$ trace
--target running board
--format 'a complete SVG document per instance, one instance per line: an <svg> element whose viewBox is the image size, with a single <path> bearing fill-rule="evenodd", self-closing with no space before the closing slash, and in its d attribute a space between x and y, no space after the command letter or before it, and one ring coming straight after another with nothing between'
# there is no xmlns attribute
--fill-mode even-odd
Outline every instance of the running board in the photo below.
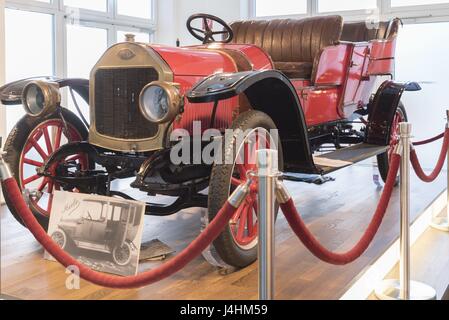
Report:
<svg viewBox="0 0 449 320"><path fill-rule="evenodd" d="M314 157L314 161L317 168L321 171L323 175L328 174L352 165L359 162L363 161L376 156L385 152L389 149L389 146L381 146L362 143L353 146L337 150L333 152Z"/></svg>

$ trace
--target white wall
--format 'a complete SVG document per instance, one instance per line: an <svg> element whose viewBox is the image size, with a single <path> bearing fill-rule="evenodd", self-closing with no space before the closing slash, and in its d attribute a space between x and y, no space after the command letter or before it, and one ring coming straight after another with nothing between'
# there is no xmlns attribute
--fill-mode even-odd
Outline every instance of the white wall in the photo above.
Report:
<svg viewBox="0 0 449 320"><path fill-rule="evenodd" d="M4 36L5 31L4 22L4 0L0 0L0 86L3 85L5 77L5 68L4 43L5 45ZM0 134L3 138L3 144L5 137L5 112L4 108L0 103ZM0 189L0 204L3 200L3 195Z"/></svg>
<svg viewBox="0 0 449 320"><path fill-rule="evenodd" d="M239 20L248 16L248 0L209 0L205 1L191 0L158 0L158 18L157 29L155 37L155 42L160 44L175 45L177 37L181 40L181 45L188 45L197 44L200 42L192 37L187 30L186 26L186 22L189 16L196 13L206 13L218 16L229 23L236 20Z"/></svg>
<svg viewBox="0 0 449 320"><path fill-rule="evenodd" d="M4 47L5 43L4 38L5 40L4 12L4 8L5 0L0 0L0 86L4 84L5 78L5 49ZM4 107L0 105L0 136L4 136L5 125L5 121Z"/></svg>
<svg viewBox="0 0 449 320"><path fill-rule="evenodd" d="M403 97L403 101L406 107L410 121L413 125L413 134L416 140L422 140L437 135L444 130L446 119L446 112L449 108L449 65L447 61L447 53L449 49L449 44L444 40L449 38L449 22L442 23L416 24L405 25L400 31L397 48L396 77L398 81L416 81L423 82L422 86L423 90L419 92L406 92ZM424 168L434 169L441 145L440 141L433 144L416 148Z"/></svg>

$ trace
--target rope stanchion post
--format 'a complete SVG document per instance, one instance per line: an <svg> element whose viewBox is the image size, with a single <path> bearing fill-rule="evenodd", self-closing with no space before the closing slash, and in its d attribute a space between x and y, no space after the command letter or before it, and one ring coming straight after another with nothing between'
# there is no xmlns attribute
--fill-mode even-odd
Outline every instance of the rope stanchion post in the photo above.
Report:
<svg viewBox="0 0 449 320"><path fill-rule="evenodd" d="M259 273L259 300L273 300L275 291L274 284L274 267L275 245L275 232L274 228L275 224L275 185L279 175L278 168L278 151L269 149L266 149L257 151L258 184L259 192L258 204L259 210L259 240L258 251Z"/></svg>
<svg viewBox="0 0 449 320"><path fill-rule="evenodd" d="M447 197L446 214L443 216L433 216L432 219L431 224L430 224L432 228L443 231L449 232L449 149L448 147L447 154ZM449 110L446 111L447 116L446 129L447 131L449 128Z"/></svg>
<svg viewBox="0 0 449 320"><path fill-rule="evenodd" d="M408 123L400 123L400 142L395 152L401 155L400 182L400 211L401 215L400 230L400 276L399 280L384 280L375 291L376 296L382 300L436 300L436 291L428 285L419 282L411 281L410 268L410 163L411 139L411 134L412 126Z"/></svg>
<svg viewBox="0 0 449 320"><path fill-rule="evenodd" d="M12 178L12 175L10 170L8 166L5 162L3 158L4 154L1 150L0 152L0 181L6 180L7 179Z"/></svg>

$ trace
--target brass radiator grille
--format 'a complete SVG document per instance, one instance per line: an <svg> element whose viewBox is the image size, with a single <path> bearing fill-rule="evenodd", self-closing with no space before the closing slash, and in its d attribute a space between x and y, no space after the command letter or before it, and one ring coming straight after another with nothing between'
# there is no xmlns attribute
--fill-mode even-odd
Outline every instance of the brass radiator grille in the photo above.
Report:
<svg viewBox="0 0 449 320"><path fill-rule="evenodd" d="M144 86L150 82L158 80L158 74L156 70L151 68L129 68L99 69L95 75L95 118L96 130L103 135L114 138L134 140L150 138L156 135L158 131L158 125L152 123L146 120L141 114L139 110L139 95Z"/></svg>

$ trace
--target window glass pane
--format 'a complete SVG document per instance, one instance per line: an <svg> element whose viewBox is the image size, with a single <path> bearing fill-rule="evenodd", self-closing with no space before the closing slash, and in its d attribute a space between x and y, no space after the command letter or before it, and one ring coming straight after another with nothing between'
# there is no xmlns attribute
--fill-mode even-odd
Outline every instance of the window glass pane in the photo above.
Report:
<svg viewBox="0 0 449 320"><path fill-rule="evenodd" d="M131 34L135 35L135 40L138 42L149 43L150 41L150 37L149 33L138 32L132 31L117 31L117 42L124 42L126 38L125 35L127 34Z"/></svg>
<svg viewBox="0 0 449 320"><path fill-rule="evenodd" d="M307 0L279 0L275 1L271 0L256 0L256 16L271 16L286 15L303 14L307 13Z"/></svg>
<svg viewBox="0 0 449 320"><path fill-rule="evenodd" d="M89 79L91 70L106 50L108 45L107 38L107 29L75 25L67 25L67 69L68 77ZM84 115L88 119L89 117L89 108L87 103L75 93L78 103ZM69 94L69 108L73 110L73 103Z"/></svg>
<svg viewBox="0 0 449 320"><path fill-rule="evenodd" d="M377 0L346 0L342 1L330 0L318 0L318 12L335 12L342 11L361 10L372 9L377 8Z"/></svg>
<svg viewBox="0 0 449 320"><path fill-rule="evenodd" d="M82 0L64 0L64 5L67 6L91 10L107 12L107 0L88 0L90 1Z"/></svg>
<svg viewBox="0 0 449 320"><path fill-rule="evenodd" d="M50 76L54 74L53 67L53 15L9 9L5 9L5 25L6 73L6 81L10 82L21 79L37 76ZM13 108L6 108L7 128L9 133L13 127L25 113L20 106Z"/></svg>
<svg viewBox="0 0 449 320"><path fill-rule="evenodd" d="M449 3L449 1L447 0L392 0L391 2L391 6L394 7L410 6L423 5L427 5L438 4Z"/></svg>
<svg viewBox="0 0 449 320"><path fill-rule="evenodd" d="M445 126L445 113L449 99L449 80L447 76L449 72L449 65L447 61L447 53L449 49L449 42L440 40L449 38L449 23L407 24L399 31L396 58L396 80L401 81L421 81L422 91L404 93L402 100L405 105L410 121L413 125L414 140L420 140L439 134ZM436 143L420 147L419 153L424 168L434 168L436 159L436 155L440 150L441 144Z"/></svg>
<svg viewBox="0 0 449 320"><path fill-rule="evenodd" d="M134 17L147 19L151 19L152 15L152 0L117 0L117 13L120 15L124 15Z"/></svg>

